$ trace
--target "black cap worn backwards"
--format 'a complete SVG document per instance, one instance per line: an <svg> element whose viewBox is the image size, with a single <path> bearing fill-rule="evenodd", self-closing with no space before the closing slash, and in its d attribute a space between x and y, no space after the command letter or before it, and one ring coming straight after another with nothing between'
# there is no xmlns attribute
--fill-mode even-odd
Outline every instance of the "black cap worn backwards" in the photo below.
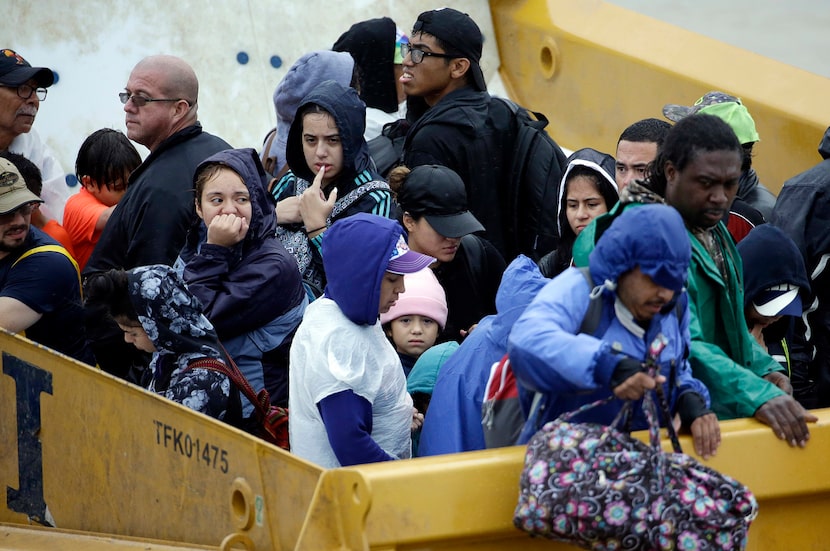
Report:
<svg viewBox="0 0 830 551"><path fill-rule="evenodd" d="M457 54L461 57L469 59L471 65L470 70L472 74L476 88L480 91L486 91L486 83L480 65L483 46L483 36L477 24L466 14L451 8L442 8L424 12L419 15L413 27L412 34L423 32L438 38L447 46L447 54Z"/></svg>

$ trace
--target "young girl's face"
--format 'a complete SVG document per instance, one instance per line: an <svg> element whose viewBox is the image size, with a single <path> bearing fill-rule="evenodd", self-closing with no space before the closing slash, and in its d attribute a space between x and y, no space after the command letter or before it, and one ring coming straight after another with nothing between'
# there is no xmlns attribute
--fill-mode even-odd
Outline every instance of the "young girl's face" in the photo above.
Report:
<svg viewBox="0 0 830 551"><path fill-rule="evenodd" d="M224 168L217 172L214 176L205 182L200 199L196 205L196 211L198 215L204 222L205 226L209 227L212 220L219 215L225 214L243 218L250 224L252 215L252 209L249 192L242 179L236 172L230 169Z"/></svg>
<svg viewBox="0 0 830 551"><path fill-rule="evenodd" d="M601 194L595 181L588 177L579 175L567 182L566 205L566 214L568 223L576 236L596 217L607 212L605 200Z"/></svg>
<svg viewBox="0 0 830 551"><path fill-rule="evenodd" d="M420 357L423 352L434 345L438 337L439 325L435 320L421 315L405 315L392 320L390 327L390 335L397 352L414 357Z"/></svg>
<svg viewBox="0 0 830 551"><path fill-rule="evenodd" d="M302 135L304 156L309 169L316 175L322 167L326 167L321 187L325 187L337 177L343 171L344 155L342 141L334 119L329 113L308 113L303 116L303 131Z"/></svg>
<svg viewBox="0 0 830 551"><path fill-rule="evenodd" d="M132 344L138 349L148 353L156 352L156 348L139 322L130 320L119 320L117 323L119 327L124 333L124 338L125 342Z"/></svg>

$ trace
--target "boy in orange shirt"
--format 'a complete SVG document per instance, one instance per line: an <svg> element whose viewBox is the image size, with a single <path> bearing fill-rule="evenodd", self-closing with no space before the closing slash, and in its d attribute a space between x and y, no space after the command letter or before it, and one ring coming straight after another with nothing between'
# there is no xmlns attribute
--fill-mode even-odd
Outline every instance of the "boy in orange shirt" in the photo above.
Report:
<svg viewBox="0 0 830 551"><path fill-rule="evenodd" d="M142 163L141 157L133 145L121 131L104 128L96 131L87 138L80 147L76 162L76 175L83 188L66 202L64 213L64 226L71 237L79 266L83 270L114 208L126 191L129 174Z"/></svg>

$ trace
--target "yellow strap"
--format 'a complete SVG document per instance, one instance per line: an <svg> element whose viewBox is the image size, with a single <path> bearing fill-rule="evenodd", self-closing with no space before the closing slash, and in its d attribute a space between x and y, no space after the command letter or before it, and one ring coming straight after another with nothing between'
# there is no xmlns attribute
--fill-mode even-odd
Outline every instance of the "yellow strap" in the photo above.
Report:
<svg viewBox="0 0 830 551"><path fill-rule="evenodd" d="M83 301L83 290L81 276L79 267L74 258L70 255L66 249L58 245L42 245L28 250L21 255L12 265L12 268L25 258L33 254L41 252L55 252L64 255L71 262L75 269L78 279L81 298Z"/></svg>

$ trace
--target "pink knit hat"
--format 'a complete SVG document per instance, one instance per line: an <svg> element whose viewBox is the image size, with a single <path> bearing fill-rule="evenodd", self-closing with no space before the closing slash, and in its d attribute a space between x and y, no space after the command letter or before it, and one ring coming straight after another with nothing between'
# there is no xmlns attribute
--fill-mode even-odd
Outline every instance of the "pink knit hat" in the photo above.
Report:
<svg viewBox="0 0 830 551"><path fill-rule="evenodd" d="M443 330L446 323L448 312L445 291L430 268L426 268L416 272L404 275L405 292L401 294L396 302L389 311L380 315L381 324L385 324L405 315L419 315L434 319Z"/></svg>

